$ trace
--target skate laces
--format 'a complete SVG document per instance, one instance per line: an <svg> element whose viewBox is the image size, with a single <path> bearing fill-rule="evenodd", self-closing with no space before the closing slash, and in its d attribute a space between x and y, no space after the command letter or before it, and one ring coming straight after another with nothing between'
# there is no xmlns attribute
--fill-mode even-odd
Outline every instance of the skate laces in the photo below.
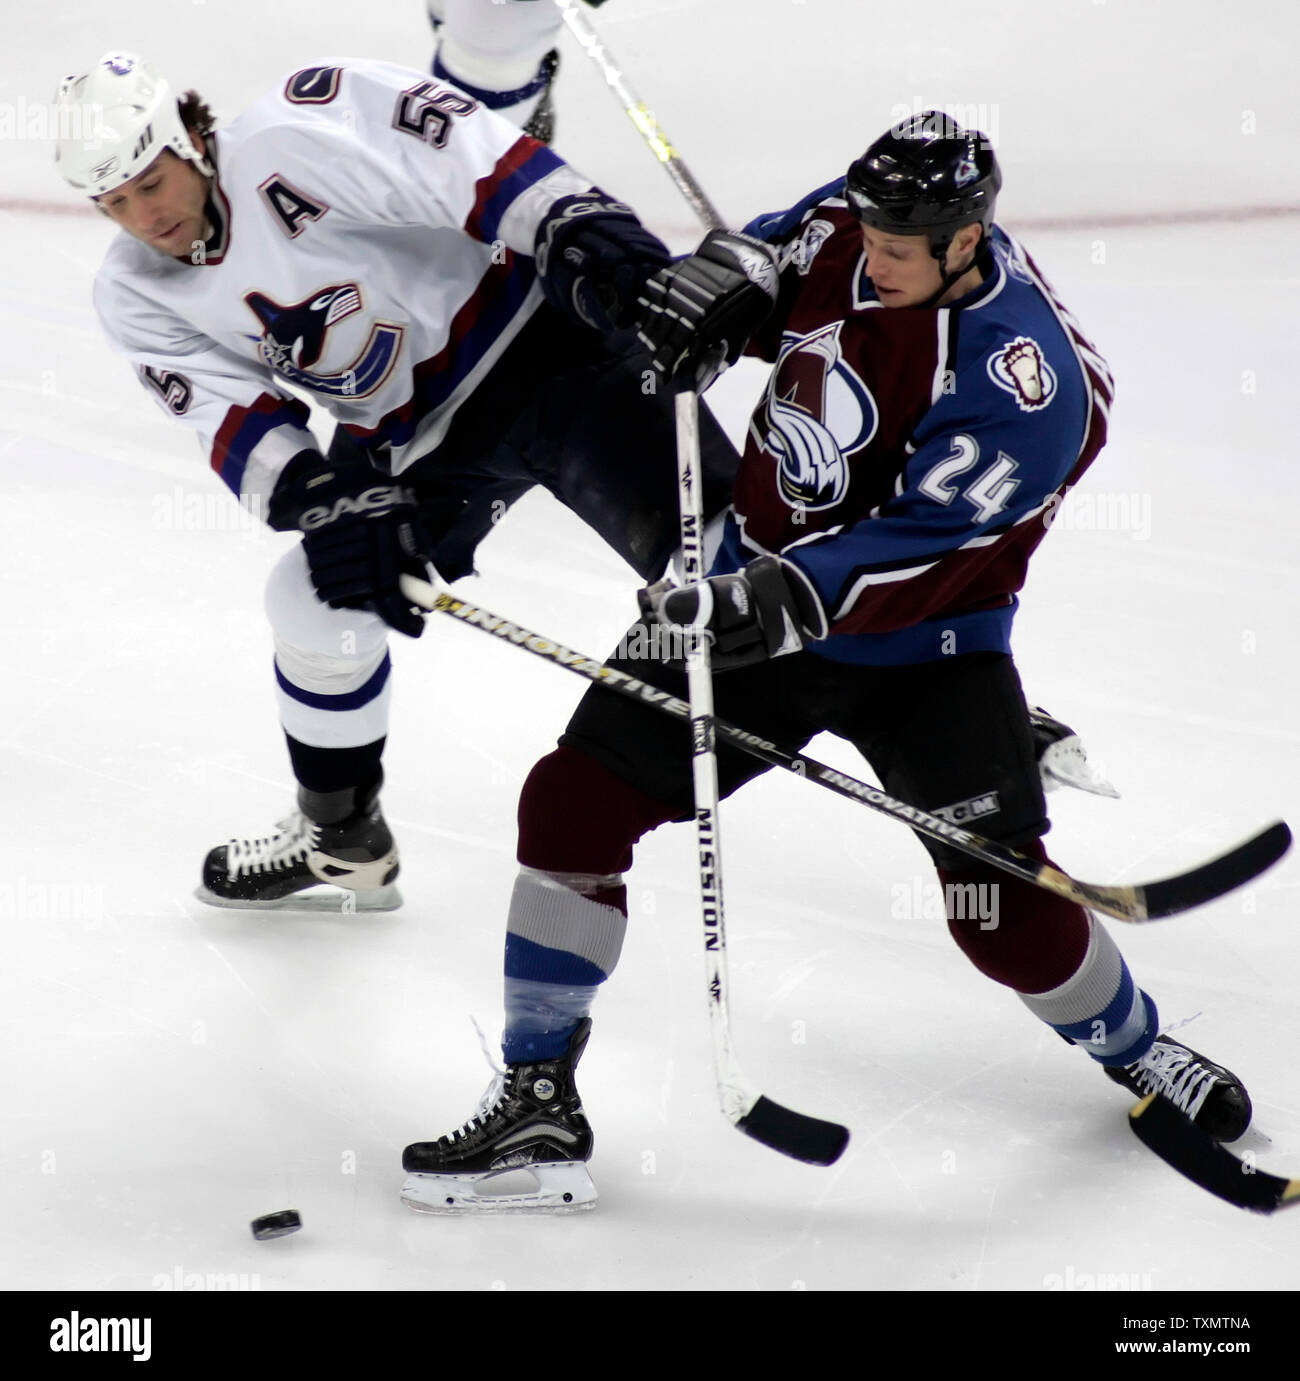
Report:
<svg viewBox="0 0 1300 1381"><path fill-rule="evenodd" d="M314 847L320 828L300 812L277 822L275 834L264 837L233 839L227 842L227 861L230 874L235 878L246 872L250 873L279 870L304 860Z"/></svg>
<svg viewBox="0 0 1300 1381"><path fill-rule="evenodd" d="M1191 1051L1177 1044L1157 1042L1131 1069L1143 1093L1161 1093L1191 1118L1195 1118L1218 1079L1212 1070L1203 1065Z"/></svg>
<svg viewBox="0 0 1300 1381"><path fill-rule="evenodd" d="M484 1031L475 1017L470 1015L485 1060L492 1072L492 1079L480 1098L474 1114L459 1128L442 1139L451 1143L466 1139L485 1124L488 1119L502 1102L508 1073L506 1069L497 1063L490 1051Z"/></svg>

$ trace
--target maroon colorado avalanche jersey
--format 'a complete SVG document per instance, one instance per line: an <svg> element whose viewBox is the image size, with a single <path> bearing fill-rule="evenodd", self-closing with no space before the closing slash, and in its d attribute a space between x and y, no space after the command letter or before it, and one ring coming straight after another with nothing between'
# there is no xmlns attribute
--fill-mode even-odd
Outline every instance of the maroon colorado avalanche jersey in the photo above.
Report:
<svg viewBox="0 0 1300 1381"><path fill-rule="evenodd" d="M1005 650L1027 565L1067 489L1076 482L1104 444L1113 384L1107 367L1018 243L995 226L982 284L956 303L933 309L884 308L868 279L859 225L844 204L841 182L818 190L790 211L760 218L745 229L781 248L781 292L775 313L748 349L774 365L764 396L753 415L715 572L733 571L763 552L778 552L808 574L826 606L831 633L808 649L835 660L880 664L913 663L976 651Z"/></svg>

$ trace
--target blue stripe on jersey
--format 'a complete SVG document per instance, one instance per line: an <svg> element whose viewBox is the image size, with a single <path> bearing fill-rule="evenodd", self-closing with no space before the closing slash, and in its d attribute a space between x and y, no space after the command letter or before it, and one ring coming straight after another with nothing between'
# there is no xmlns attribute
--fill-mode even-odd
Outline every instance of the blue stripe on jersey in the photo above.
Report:
<svg viewBox="0 0 1300 1381"><path fill-rule="evenodd" d="M794 206L786 210L761 214L743 227L744 233L774 244L781 244L792 238L799 228L806 214L816 205L827 198L843 196L846 177L841 176L810 193Z"/></svg>
<svg viewBox="0 0 1300 1381"><path fill-rule="evenodd" d="M213 441L210 463L212 468L237 497L241 494L244 475L250 454L266 435L278 427L287 426L299 431L307 431L310 415L307 405L295 399L274 398L264 393L250 408L232 407Z"/></svg>
<svg viewBox="0 0 1300 1381"><path fill-rule="evenodd" d="M943 615L884 633L859 632L835 635L807 644L806 651L834 662L885 666L902 665L937 660L973 652L1009 652L1012 627L1020 601L1012 594L1005 605L968 613ZM758 554L757 549L745 546L734 515L729 515L710 574L735 573ZM807 543L785 554L796 559L809 550ZM905 564L917 565L917 558L909 556ZM944 553L938 552L929 559L938 561ZM892 563L880 563L883 569Z"/></svg>
<svg viewBox="0 0 1300 1381"><path fill-rule="evenodd" d="M348 428L365 447L373 448L385 446L402 447L411 441L424 417L443 405L489 352L519 312L537 276L532 260L510 254L503 276L497 279L495 293L485 292L483 283L464 309L471 324L458 336L460 321L453 322L451 344L441 353L415 367L412 399L384 418L373 431Z"/></svg>
<svg viewBox="0 0 1300 1381"><path fill-rule="evenodd" d="M390 656L386 653L384 659L376 670L361 687L353 691L340 694L327 695L307 691L293 684L281 672L277 663L274 667L276 680L282 690L292 699L311 708L332 711L348 711L361 708L377 698L383 689L391 670Z"/></svg>
<svg viewBox="0 0 1300 1381"><path fill-rule="evenodd" d="M485 201L474 210L477 220L477 237L486 244L497 239L501 219L512 203L527 189L551 173L566 165L546 146L538 144L529 157L508 173L497 183Z"/></svg>
<svg viewBox="0 0 1300 1381"><path fill-rule="evenodd" d="M806 651L835 662L879 666L894 666L933 661L978 652L1009 653L1012 627L1018 603L1013 596L1011 603L1003 607L966 614L941 616L886 633L856 633L835 635L807 644Z"/></svg>

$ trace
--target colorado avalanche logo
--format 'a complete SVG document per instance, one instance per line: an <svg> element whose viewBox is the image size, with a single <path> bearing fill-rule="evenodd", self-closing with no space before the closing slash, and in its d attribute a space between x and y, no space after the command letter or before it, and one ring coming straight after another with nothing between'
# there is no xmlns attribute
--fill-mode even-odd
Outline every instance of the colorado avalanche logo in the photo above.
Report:
<svg viewBox="0 0 1300 1381"><path fill-rule="evenodd" d="M325 287L301 302L283 306L260 292L245 293L245 302L264 328L262 336L257 338L259 355L270 368L289 380L312 391L338 397L363 397L375 391L389 374L400 350L405 329L390 323L379 322L372 326L368 339L351 364L336 372L318 374L312 370L325 353L329 329L362 309L360 289L353 283Z"/></svg>
<svg viewBox="0 0 1300 1381"><path fill-rule="evenodd" d="M870 443L879 423L878 411L867 386L841 357L840 334L843 323L838 322L801 337L788 337L783 341L771 381L765 415L768 430L762 447L778 461L777 484L780 495L793 510L812 511L832 508L843 500L850 482L849 457Z"/></svg>
<svg viewBox="0 0 1300 1381"><path fill-rule="evenodd" d="M791 259L799 276L806 276L810 270L815 256L825 242L834 233L834 226L828 221L821 219L815 219L809 223L791 251Z"/></svg>
<svg viewBox="0 0 1300 1381"><path fill-rule="evenodd" d="M1049 405L1058 389L1056 375L1047 364L1037 343L1028 337L1017 337L990 358L987 368L993 382L1014 396L1020 409L1026 412L1037 411Z"/></svg>

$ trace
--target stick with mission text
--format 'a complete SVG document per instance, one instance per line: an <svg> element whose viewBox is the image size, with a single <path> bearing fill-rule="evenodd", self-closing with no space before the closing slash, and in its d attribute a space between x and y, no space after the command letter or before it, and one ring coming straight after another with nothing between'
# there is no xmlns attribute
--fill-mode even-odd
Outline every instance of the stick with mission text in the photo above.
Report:
<svg viewBox="0 0 1300 1381"><path fill-rule="evenodd" d="M733 1125L753 1139L792 1158L820 1165L834 1164L848 1144L849 1132L845 1127L792 1110L759 1093L745 1077L734 1054L731 1030L717 769L715 747L711 652L706 613L699 624L687 630L690 642L686 663L691 741L691 761L699 886L706 966L706 983L717 1088L722 1112ZM675 397L678 468L678 488L684 581L700 586L699 610L709 609L703 550L704 526L700 503L698 395L693 391L681 391Z"/></svg>

